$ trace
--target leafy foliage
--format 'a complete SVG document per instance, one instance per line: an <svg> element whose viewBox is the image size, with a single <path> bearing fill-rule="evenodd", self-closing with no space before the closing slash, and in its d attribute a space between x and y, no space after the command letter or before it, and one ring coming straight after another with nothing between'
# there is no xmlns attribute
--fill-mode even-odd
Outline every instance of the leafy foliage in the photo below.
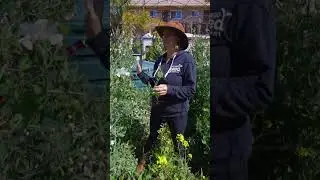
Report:
<svg viewBox="0 0 320 180"><path fill-rule="evenodd" d="M149 12L145 10L140 10L140 13L127 11L123 13L122 22L123 20L123 27L125 27L124 31L132 31L133 26L136 29L142 29L140 30L145 31L149 30L151 24L154 23L159 23L160 21L160 20L150 17Z"/></svg>
<svg viewBox="0 0 320 180"><path fill-rule="evenodd" d="M95 178L102 179L106 178L107 161L106 150L108 138L107 100L103 98L95 99L83 85L87 81L69 67L68 58L63 47L52 46L48 41L37 41L32 51L25 51L19 44L18 25L25 20L30 20L41 17L51 17L60 21L63 14L68 13L71 1L58 1L54 4L44 1L7 1L5 12L9 15L8 21L3 23L0 30L0 62L1 66L0 85L0 93L4 98L4 103L0 105L0 173L2 179L66 179ZM22 9L21 4L32 9Z"/></svg>
<svg viewBox="0 0 320 180"><path fill-rule="evenodd" d="M210 94L210 56L208 56L210 50L209 41L201 39L194 39L194 46L192 46L191 51L196 63L197 77L197 84L196 93L191 102L189 113L189 118L186 136L191 138L192 144L194 144L191 148L191 153L198 155L193 157L192 163L194 170L199 171L201 167L204 171L204 173L208 173L209 167L209 155L210 149L209 145L210 131L210 102L208 98Z"/></svg>
<svg viewBox="0 0 320 180"><path fill-rule="evenodd" d="M163 54L164 50L163 45L159 36L156 32L153 32L153 34L154 40L152 45L148 51L146 53L146 58L148 61L155 62L159 56Z"/></svg>
<svg viewBox="0 0 320 180"><path fill-rule="evenodd" d="M130 51L132 47L131 43L125 35L120 33L120 31L116 31L112 36L118 36L118 41L112 41L110 50L111 68L110 97L110 103L111 105L110 110L111 114L110 129L110 137L112 142L110 157L111 161L110 163L114 165L110 170L110 176L116 179L122 177L126 179L133 177L137 161L135 160L133 164L128 162L128 159L136 159L135 154L136 154L135 150L139 150L143 144L140 142L145 138L145 134L148 130L147 122L148 123L150 107L149 106L148 90L140 91L136 90L129 76L116 76L117 69L123 68L130 72L135 60ZM119 165L123 163L123 167ZM122 148L122 150L116 148Z"/></svg>
<svg viewBox="0 0 320 180"><path fill-rule="evenodd" d="M65 17L65 15L74 11L75 10L75 6L74 5L75 1L73 0L56 1L46 0L39 1L21 0L2 0L0 3L0 7L1 11L0 12L7 12L11 23L18 22L16 23L30 21L34 21L40 18L45 19L56 20L60 20Z"/></svg>
<svg viewBox="0 0 320 180"><path fill-rule="evenodd" d="M282 1L278 8L278 43L277 54L278 68L276 92L274 102L270 107L269 111L263 115L259 115L253 120L255 135L255 141L252 164L253 179L318 179L319 175L319 135L320 125L317 121L319 118L319 62L319 52L315 49L319 49L319 33L320 29L317 23L320 17L319 14L306 14L304 10L305 7L300 5L295 1Z"/></svg>
<svg viewBox="0 0 320 180"><path fill-rule="evenodd" d="M189 146L189 142L185 139L183 135L180 134L176 137L177 141L181 143L181 146L184 146L184 151L186 152L181 152L181 151L177 154L175 153L171 136L168 125L164 125L159 131L159 143L157 147L153 152L153 162L149 165L147 170L142 176L143 179L147 179L159 177L161 179L169 179L167 178L174 179L206 179L202 174L194 175L191 171L189 166L188 168L188 164L192 158L192 154L188 153ZM183 157L185 153L187 156Z"/></svg>

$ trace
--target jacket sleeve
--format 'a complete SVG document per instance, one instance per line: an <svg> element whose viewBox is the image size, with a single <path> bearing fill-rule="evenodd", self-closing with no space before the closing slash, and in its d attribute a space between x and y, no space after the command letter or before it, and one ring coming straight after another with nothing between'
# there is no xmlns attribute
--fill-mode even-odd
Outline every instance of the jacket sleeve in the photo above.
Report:
<svg viewBox="0 0 320 180"><path fill-rule="evenodd" d="M250 114L256 111L264 110L272 100L275 75L276 53L275 18L272 12L255 5L245 5L239 7L237 15L242 24L239 29L238 38L238 46L237 46L247 62L251 62L247 66L252 66L256 67L253 74L247 76L226 78L211 78L211 89L214 103L213 112L215 114L227 117L234 117L245 114Z"/></svg>
<svg viewBox="0 0 320 180"><path fill-rule="evenodd" d="M109 50L110 46L109 41L109 35L108 30L103 30L105 31L102 31L94 37L87 40L86 39L86 44L95 52L97 56L99 56L101 64L107 69L109 70L110 66L110 62L108 61L107 57L109 57Z"/></svg>
<svg viewBox="0 0 320 180"><path fill-rule="evenodd" d="M149 85L154 86L154 83L152 82L152 78L148 76L145 72L142 71L141 73L137 74L137 75L141 81L145 84L151 84ZM153 71L152 75L153 74L154 75L156 69L159 63L158 62L157 60L154 64Z"/></svg>
<svg viewBox="0 0 320 180"><path fill-rule="evenodd" d="M141 81L145 84L148 84L150 80L150 77L144 72L142 72L138 74L137 75Z"/></svg>
<svg viewBox="0 0 320 180"><path fill-rule="evenodd" d="M185 63L184 64L184 68L183 85L181 86L176 86L168 85L167 95L172 96L180 100L187 100L191 98L195 93L196 89L196 69L195 64L193 59L192 57L192 61Z"/></svg>

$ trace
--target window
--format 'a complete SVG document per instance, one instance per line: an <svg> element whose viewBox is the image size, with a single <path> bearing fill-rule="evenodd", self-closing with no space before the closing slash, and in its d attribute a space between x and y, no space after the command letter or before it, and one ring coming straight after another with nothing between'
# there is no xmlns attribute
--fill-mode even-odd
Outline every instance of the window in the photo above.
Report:
<svg viewBox="0 0 320 180"><path fill-rule="evenodd" d="M162 13L162 20L166 22L170 19L170 14L171 16L170 12L166 11L165 11L163 12Z"/></svg>
<svg viewBox="0 0 320 180"><path fill-rule="evenodd" d="M180 10L174 10L176 11L171 11L171 14L170 12L171 19L182 19L182 11Z"/></svg>
<svg viewBox="0 0 320 180"><path fill-rule="evenodd" d="M150 16L153 17L153 18L157 16L157 11L155 10L151 10L150 12Z"/></svg>
<svg viewBox="0 0 320 180"><path fill-rule="evenodd" d="M204 22L208 22L210 17L209 18L210 14L210 11L209 10L205 10L203 14L203 20Z"/></svg>
<svg viewBox="0 0 320 180"><path fill-rule="evenodd" d="M181 19L182 17L182 12L183 11L179 10L177 11L176 12L176 19Z"/></svg>
<svg viewBox="0 0 320 180"><path fill-rule="evenodd" d="M199 17L200 16L200 12L198 11L192 11L192 17Z"/></svg>
<svg viewBox="0 0 320 180"><path fill-rule="evenodd" d="M176 17L176 12L175 11L171 11L170 14L170 18L173 19Z"/></svg>

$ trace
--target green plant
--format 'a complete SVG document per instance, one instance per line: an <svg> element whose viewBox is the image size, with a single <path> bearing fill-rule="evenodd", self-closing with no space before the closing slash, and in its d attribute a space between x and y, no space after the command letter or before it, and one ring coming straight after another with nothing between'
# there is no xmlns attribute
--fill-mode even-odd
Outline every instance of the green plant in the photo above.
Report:
<svg viewBox="0 0 320 180"><path fill-rule="evenodd" d="M186 137L190 138L192 145L190 150L192 154L196 154L198 155L193 157L191 164L193 168L193 171L198 171L203 170L207 175L210 167L208 159L209 159L210 147L209 141L210 139L210 102L208 98L210 95L210 55L209 57L210 51L209 40L207 40L198 38L193 40L194 41L193 45L190 50L194 58L196 63L197 77L197 82L196 93L190 102L189 117L187 129L186 133Z"/></svg>
<svg viewBox="0 0 320 180"><path fill-rule="evenodd" d="M110 56L111 62L112 60L110 71L111 71L110 78L111 78L110 85L110 113L111 118L110 123L110 138L113 143L110 150L110 162L113 166L110 170L110 174L112 178L117 179L121 178L126 179L134 178L134 173L136 162L137 151L142 148L141 140L145 138L146 131L148 131L149 107L149 93L147 89L143 89L142 91L138 91L134 86L129 76L125 73L119 74L118 70L121 69L130 72L132 65L136 62L131 53L132 46L130 42L130 37L118 30L110 36L117 36L121 42L121 43L115 40L111 41ZM126 163L129 157L131 163Z"/></svg>
<svg viewBox="0 0 320 180"><path fill-rule="evenodd" d="M110 165L111 179L127 179L131 177L134 177L135 173L135 170L136 160L133 153L132 152L132 146L126 143L121 143L117 142L112 145L111 152L110 152L112 155L110 159Z"/></svg>
<svg viewBox="0 0 320 180"><path fill-rule="evenodd" d="M267 112L264 114L259 114L253 119L255 142L253 152L253 162L252 171L254 175L253 179L291 179L295 180L318 179L320 174L319 169L319 137L320 123L318 123L319 115L319 81L320 74L319 73L319 52L315 49L319 49L320 29L318 25L320 14L306 13L305 6L302 2L294 1L282 1L277 3L277 37L278 42L277 49L277 81L275 91L274 101Z"/></svg>
<svg viewBox="0 0 320 180"><path fill-rule="evenodd" d="M82 176L91 177L103 177L105 165L105 157L104 153L106 149L104 144L106 140L107 114L104 112L108 105L101 98L100 102L88 95L83 85L84 79L79 77L77 73L69 68L66 57L64 54L64 49L53 47L47 42L40 42L35 45L34 51L27 53L20 49L20 53L14 54L15 60L5 61L4 59L0 62L4 64L2 79L0 84L1 88L1 94L6 98L6 102L1 108L1 146L7 148L2 148L0 154L4 155L0 163L2 171L2 177L15 179L23 177L35 179L46 176L49 178L73 178Z"/></svg>
<svg viewBox="0 0 320 180"><path fill-rule="evenodd" d="M169 130L168 125L166 125L159 129L159 143L157 147L152 154L154 161L148 166L147 175L149 177L158 177L161 179L201 179L204 175L195 175L190 171L190 167L187 165L192 158L192 154L188 153L189 143L184 137L182 134L178 134L177 141L181 143L184 152L179 151L178 155L174 150L173 145L171 138L171 134ZM184 156L185 153L188 156Z"/></svg>
<svg viewBox="0 0 320 180"><path fill-rule="evenodd" d="M14 23L25 22L32 22L39 19L49 19L54 21L58 21L63 20L65 16L75 10L75 0L55 1L46 0L40 1L18 0L1 0L0 5L1 12L8 12L8 18L11 24L20 25Z"/></svg>
<svg viewBox="0 0 320 180"><path fill-rule="evenodd" d="M0 119L0 173L2 179L66 179L95 178L102 179L106 178L106 172L108 132L108 104L105 97L96 98L88 92L84 85L87 81L74 70L70 68L68 58L63 47L53 46L47 41L39 41L34 44L33 50L27 51L19 45L19 25L27 21L34 21L41 18L48 18L52 21L56 20L62 21L63 15L73 8L73 1L58 1L54 3L46 1L1 1L1 7L8 13L8 21L1 24L0 35L0 63L1 67L0 84L0 93L5 99L4 104L1 104Z"/></svg>
<svg viewBox="0 0 320 180"><path fill-rule="evenodd" d="M154 38L152 46L150 47L146 54L146 58L148 61L155 62L157 59L158 58L163 54L164 50L160 37L156 32L154 32L152 33Z"/></svg>

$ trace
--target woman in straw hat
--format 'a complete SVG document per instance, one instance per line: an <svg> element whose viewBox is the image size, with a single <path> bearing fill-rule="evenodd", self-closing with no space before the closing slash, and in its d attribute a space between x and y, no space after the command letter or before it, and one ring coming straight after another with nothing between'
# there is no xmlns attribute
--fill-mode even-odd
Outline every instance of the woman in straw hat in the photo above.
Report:
<svg viewBox="0 0 320 180"><path fill-rule="evenodd" d="M194 58L186 50L188 46L188 39L185 33L183 25L180 23L175 21L171 21L155 27L155 29L161 38L166 52L155 61L153 76L150 77L142 71L141 65L137 63L137 75L145 84L149 84L153 87L153 91L158 94L158 98L153 98L150 121L150 134L143 150L143 156L139 159L139 163L136 169L139 175L144 169L147 157L148 156L158 137L158 130L166 121L169 125L176 151L181 150L182 146L176 140L177 134L183 134L187 124L189 105L190 98L194 95L196 88L196 71Z"/></svg>

